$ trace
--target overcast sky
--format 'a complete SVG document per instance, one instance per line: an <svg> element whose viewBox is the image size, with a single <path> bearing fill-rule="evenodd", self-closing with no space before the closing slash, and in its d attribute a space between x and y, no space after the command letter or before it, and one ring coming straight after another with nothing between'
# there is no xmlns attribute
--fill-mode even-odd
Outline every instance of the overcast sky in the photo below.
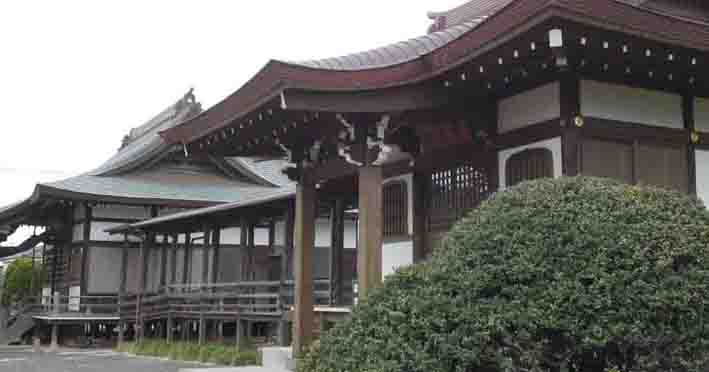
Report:
<svg viewBox="0 0 709 372"><path fill-rule="evenodd" d="M156 0L86 1L85 0L0 1L0 206L29 196L35 183L54 180L90 170L114 153L129 130L143 123L178 99L192 86L205 107L211 106L238 88L270 59L298 60L336 56L364 50L424 34L430 23L426 16L427 11L445 10L466 2L462 0L212 0L206 1Z"/></svg>

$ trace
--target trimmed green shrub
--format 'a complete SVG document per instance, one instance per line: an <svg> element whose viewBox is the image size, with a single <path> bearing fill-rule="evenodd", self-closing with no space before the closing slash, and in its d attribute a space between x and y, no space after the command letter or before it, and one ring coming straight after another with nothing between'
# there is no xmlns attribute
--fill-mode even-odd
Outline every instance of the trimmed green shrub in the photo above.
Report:
<svg viewBox="0 0 709 372"><path fill-rule="evenodd" d="M350 319L335 326L298 365L301 372L370 371L442 371L549 371L570 372L633 371L707 371L709 351L707 293L709 281L709 215L699 201L672 191L626 185L603 179L577 177L527 182L495 195L455 226L429 262L398 271L356 308Z"/></svg>
<svg viewBox="0 0 709 372"><path fill-rule="evenodd" d="M137 355L146 356L166 357L173 360L190 361L213 363L220 365L239 366L252 366L261 364L261 355L255 350L245 349L241 350L231 345L217 344L210 344L200 345L196 343L182 342L176 342L168 343L163 340L152 340L148 339L138 343L125 343L120 347L115 349L120 352L125 352Z"/></svg>

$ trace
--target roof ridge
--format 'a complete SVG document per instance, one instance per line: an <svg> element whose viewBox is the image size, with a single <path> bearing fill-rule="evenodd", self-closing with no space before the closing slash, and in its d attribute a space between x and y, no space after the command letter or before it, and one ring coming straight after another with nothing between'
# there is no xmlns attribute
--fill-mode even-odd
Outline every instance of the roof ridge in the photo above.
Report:
<svg viewBox="0 0 709 372"><path fill-rule="evenodd" d="M194 88L190 88L190 90L186 93L176 102L155 116L145 123L137 127L131 129L128 134L124 137L121 149L131 143L148 134L149 134L162 124L177 117L182 110L187 109L192 110L196 107L201 107L194 94Z"/></svg>

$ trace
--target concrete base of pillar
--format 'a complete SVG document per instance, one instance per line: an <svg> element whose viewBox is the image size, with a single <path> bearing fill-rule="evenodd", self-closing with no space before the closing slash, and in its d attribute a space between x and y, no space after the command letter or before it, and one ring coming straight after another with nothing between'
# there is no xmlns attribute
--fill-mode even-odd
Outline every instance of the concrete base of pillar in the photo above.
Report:
<svg viewBox="0 0 709 372"><path fill-rule="evenodd" d="M51 327L51 341L50 348L49 350L53 352L58 350L59 346L59 325L54 323Z"/></svg>

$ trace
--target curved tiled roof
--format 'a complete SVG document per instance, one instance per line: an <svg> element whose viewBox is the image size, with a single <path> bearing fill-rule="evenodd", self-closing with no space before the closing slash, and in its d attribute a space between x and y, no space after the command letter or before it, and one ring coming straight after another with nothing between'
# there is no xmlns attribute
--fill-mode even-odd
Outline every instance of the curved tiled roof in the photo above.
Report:
<svg viewBox="0 0 709 372"><path fill-rule="evenodd" d="M432 52L444 46L477 26L483 20L475 20L462 23L446 29L415 38L363 52L351 54L345 56L315 60L296 62L292 63L316 69L338 70L345 71L382 68L404 63L414 60Z"/></svg>
<svg viewBox="0 0 709 372"><path fill-rule="evenodd" d="M508 4L516 0L472 0L450 10L442 12L429 12L428 17L437 22L428 31L433 32L442 29L453 27L460 24L468 22L481 22L504 7Z"/></svg>

